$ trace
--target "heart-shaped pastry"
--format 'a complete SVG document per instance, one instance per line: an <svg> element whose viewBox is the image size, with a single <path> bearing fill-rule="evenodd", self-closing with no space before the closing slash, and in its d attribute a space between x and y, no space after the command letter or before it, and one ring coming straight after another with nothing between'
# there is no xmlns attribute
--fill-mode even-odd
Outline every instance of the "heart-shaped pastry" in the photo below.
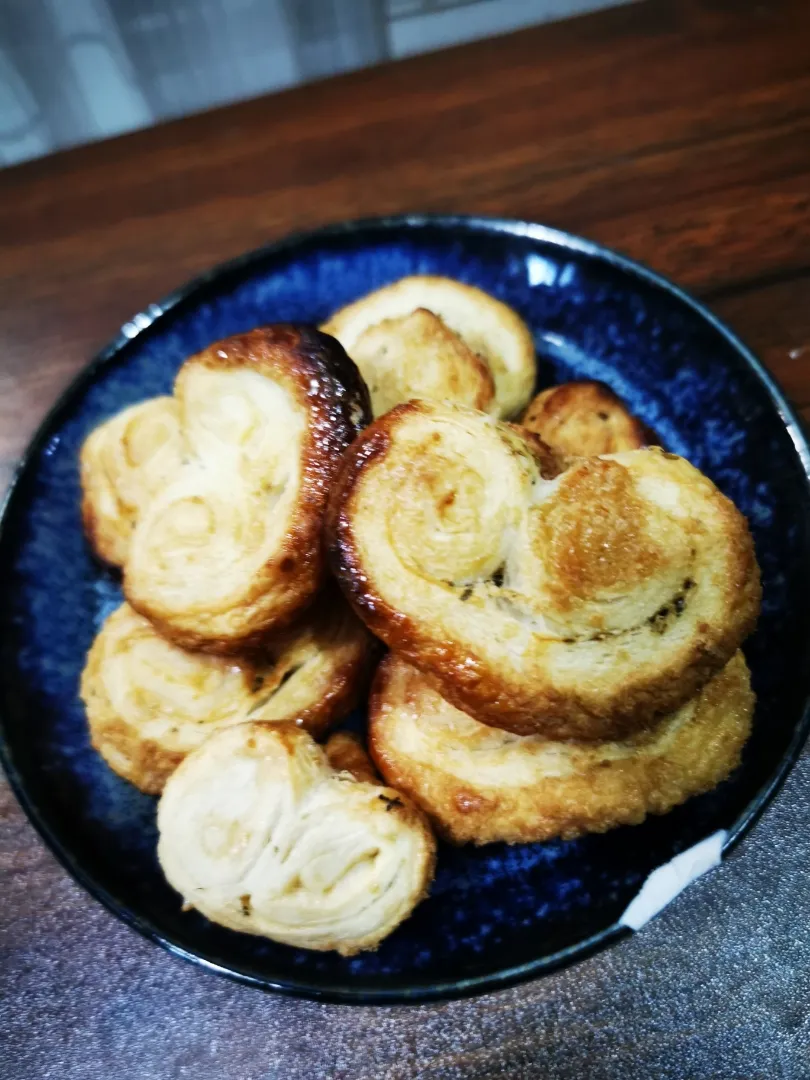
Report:
<svg viewBox="0 0 810 1080"><path fill-rule="evenodd" d="M759 573L746 520L712 482L683 459L654 448L584 459L555 475L553 454L532 434L460 406L413 401L376 420L349 449L330 503L328 533L333 569L359 614L377 635L421 670L436 676L447 699L482 721L522 734L591 739L622 737L687 701L728 661L755 624L760 598Z"/></svg>
<svg viewBox="0 0 810 1080"><path fill-rule="evenodd" d="M182 453L171 468L167 450L159 469L148 445L142 452L149 473L142 498L118 498L120 478L138 488L131 468L107 468L106 461L131 460L132 422L152 415L147 407L124 424L119 416L89 438L83 459L84 513L92 540L100 531L92 525L106 515L99 496L126 507L121 528L130 527L130 543L122 545L125 594L131 605L180 646L220 653L241 653L291 623L312 598L326 577L321 532L327 494L344 450L370 417L367 391L356 368L335 340L305 326L267 326L220 342L185 362L176 378L174 398ZM105 453L92 452L98 443L107 448ZM103 479L94 476L97 462Z"/></svg>
<svg viewBox="0 0 810 1080"><path fill-rule="evenodd" d="M376 651L370 635L341 598L325 597L298 623L250 658L220 657L183 650L158 635L151 623L125 603L108 617L90 649L81 682L81 694L86 707L92 743L114 771L147 793L159 793L178 763L216 730L251 719L295 723L316 736L353 709L367 681L370 665Z"/></svg>
<svg viewBox="0 0 810 1080"><path fill-rule="evenodd" d="M337 311L321 328L338 339L358 366L370 389L374 416L378 416L398 404L414 398L462 403L503 418L515 415L526 405L534 387L536 376L535 348L530 330L514 310L482 290L445 277L415 274L379 289Z"/></svg>
<svg viewBox="0 0 810 1080"><path fill-rule="evenodd" d="M720 783L739 763L742 748L750 732L754 703L750 677L741 651L690 700L648 729L620 741L591 742L555 741L538 736L520 736L480 723L445 700L432 681L395 654L385 658L375 678L370 704L369 739L371 753L384 778L426 810L441 834L456 843L531 842L573 837L622 825L639 823L649 814L661 814Z"/></svg>
<svg viewBox="0 0 810 1080"><path fill-rule="evenodd" d="M365 777L370 774L358 768L359 744L348 754L345 735L333 736L325 751L299 728L253 722L221 730L186 758L169 779L158 807L158 857L167 879L189 905L221 925L303 948L340 951L344 956L372 948L395 929L425 895L434 872L435 842L426 818L407 797Z"/></svg>

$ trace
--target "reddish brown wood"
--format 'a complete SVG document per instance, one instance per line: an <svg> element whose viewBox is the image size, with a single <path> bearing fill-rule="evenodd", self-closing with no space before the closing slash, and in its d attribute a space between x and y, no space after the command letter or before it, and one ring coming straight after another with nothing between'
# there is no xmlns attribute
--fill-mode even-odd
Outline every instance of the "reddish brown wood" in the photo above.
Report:
<svg viewBox="0 0 810 1080"><path fill-rule="evenodd" d="M786 280L757 285L726 295L718 295L709 299L709 304L717 314L731 325L769 367L795 404L810 414L810 273Z"/></svg>
<svg viewBox="0 0 810 1080"><path fill-rule="evenodd" d="M66 381L129 315L212 263L294 229L350 216L415 209L469 211L525 217L580 231L621 248L698 291L806 269L810 263L810 6L800 0L764 3L653 1L359 73L182 121L0 173L0 332L4 350L0 370L0 463L6 471L45 408Z"/></svg>
<svg viewBox="0 0 810 1080"><path fill-rule="evenodd" d="M800 0L651 0L595 15L362 72L185 120L0 172L0 484L40 418L68 380L130 315L212 264L299 228L352 216L413 210L475 212L529 218L581 232L624 250L698 292L758 351L810 419L810 3ZM126 986L137 975L149 993L148 972L172 964L97 911L81 939L89 902L45 853L0 784L0 918L31 951L35 985L48 985L51 956L64 956L63 934L71 932L88 958L100 958L109 940L121 943L109 960ZM404 1020L388 1075L529 1075L537 1048L546 1036L553 1055L558 1026L542 1035L544 991L539 983L525 991L525 1023L510 997L487 998L475 1015L488 1049L466 1054L474 1024L456 1046L417 1061L408 1048L421 1022ZM608 980L586 1001L579 985L568 1033L586 1045L598 1002L626 992ZM316 1035L289 1075L360 1075L347 1065L339 1072ZM340 1013L340 1028L370 1046L378 1035L379 1012ZM274 1075L266 1042L245 1047L233 1075ZM120 1066L89 1046L85 1075L106 1075ZM656 1044L669 1062L683 1053L681 1033L670 1048L663 1036ZM739 980L731 968L718 1001L734 1000ZM769 871L778 879L792 849L788 843ZM57 1024L51 1042L55 1046L67 1024L79 1030L86 1017ZM175 977L184 988L209 977L184 971ZM626 1077L641 1043L628 1035ZM626 991L628 1033L639 1001ZM200 1063L188 1058L165 1073L177 1076ZM461 1007L434 1015L438 1031ZM103 961L85 976L104 983ZM245 990L244 1007L251 1016L259 1006ZM515 1069L501 1072L502 1053L511 1054ZM789 910L780 941L793 938ZM230 1003L240 991L210 990ZM31 1039L40 1029L40 1011L33 1011ZM30 965L16 950L14 971ZM119 1012L141 1015L131 1002ZM204 1055L204 1034L193 1035ZM361 1075L383 1075L372 1065Z"/></svg>

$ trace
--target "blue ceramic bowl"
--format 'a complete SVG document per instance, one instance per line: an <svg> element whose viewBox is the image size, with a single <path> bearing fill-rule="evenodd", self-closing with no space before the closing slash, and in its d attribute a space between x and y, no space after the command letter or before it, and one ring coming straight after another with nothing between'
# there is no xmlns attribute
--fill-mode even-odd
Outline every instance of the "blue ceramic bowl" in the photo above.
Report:
<svg viewBox="0 0 810 1080"><path fill-rule="evenodd" d="M134 318L67 391L44 423L24 459L5 507L0 540L2 760L24 809L66 868L97 898L136 929L178 954L261 987L322 999L357 1002L422 1001L497 989L579 958L627 933L617 921L651 870L718 829L728 829L727 850L749 828L794 761L808 730L810 582L810 451L795 416L770 376L736 338L699 304L653 273L594 244L536 225L496 219L406 217L340 225L282 241L215 270ZM575 841L442 850L431 896L376 952L352 958L301 951L219 928L196 913L181 913L178 897L165 883L156 860L155 802L113 774L91 748L77 685L87 650L104 616L121 600L118 580L94 561L81 535L77 454L89 430L126 405L168 390L182 360L215 340L272 320L319 322L337 308L376 287L414 272L438 273L476 284L515 307L533 329L539 360L539 387L574 378L600 379L610 385L667 445L705 471L749 517L764 578L764 603L759 629L746 648L759 700L754 732L738 771L715 791L645 824Z"/></svg>

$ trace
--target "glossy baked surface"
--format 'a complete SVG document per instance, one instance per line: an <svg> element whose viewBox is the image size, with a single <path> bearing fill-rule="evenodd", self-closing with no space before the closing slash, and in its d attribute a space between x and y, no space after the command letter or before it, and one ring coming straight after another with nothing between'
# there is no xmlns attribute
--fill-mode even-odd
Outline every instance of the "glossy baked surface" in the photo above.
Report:
<svg viewBox="0 0 810 1080"><path fill-rule="evenodd" d="M123 588L130 605L153 622L163 636L182 647L222 654L242 654L290 625L310 603L326 580L321 534L325 503L344 450L370 419L367 389L357 369L336 341L306 325L274 323L216 341L184 362L174 382L174 396L127 409L93 431L80 451L83 520L90 545L106 561L123 567Z"/></svg>
<svg viewBox="0 0 810 1080"><path fill-rule="evenodd" d="M704 475L683 458L654 447L576 461L561 473L551 452L526 431L457 405L412 400L377 419L347 450L330 501L326 531L332 568L348 598L369 627L392 649L439 683L445 698L485 723L523 735L584 739L621 738L650 725L654 715L681 707L726 662L753 630L760 604L760 578L747 521Z"/></svg>
<svg viewBox="0 0 810 1080"><path fill-rule="evenodd" d="M731 338L674 290L599 249L547 231L457 220L425 224L412 221L344 228L287 242L211 276L162 315L151 308L63 399L32 449L7 509L0 549L3 625L2 699L4 757L26 808L70 867L93 892L148 934L249 980L306 994L370 1000L437 997L491 988L545 971L615 937L614 924L650 870L721 826L738 833L794 754L808 689L802 661L810 602L807 480L796 446L808 450L797 429L788 431L769 385ZM453 851L442 847L432 895L376 952L347 960L329 952L315 956L213 927L198 915L182 915L155 862L155 802L113 775L91 748L76 688L84 657L104 615L121 601L115 577L94 563L81 534L77 458L80 442L95 425L127 405L168 390L183 359L213 341L272 319L318 321L372 288L412 272L440 273L474 283L512 304L532 328L540 359L538 388L573 378L602 380L621 396L636 417L654 429L667 449L682 454L707 473L750 519L763 576L763 609L758 631L745 648L759 702L752 736L739 771L720 789L641 826L571 842Z"/></svg>

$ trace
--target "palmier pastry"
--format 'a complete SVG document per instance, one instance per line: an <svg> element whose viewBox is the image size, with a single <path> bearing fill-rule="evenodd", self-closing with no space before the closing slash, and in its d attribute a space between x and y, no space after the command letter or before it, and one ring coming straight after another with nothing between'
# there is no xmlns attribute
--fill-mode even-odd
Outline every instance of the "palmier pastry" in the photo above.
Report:
<svg viewBox="0 0 810 1080"><path fill-rule="evenodd" d="M125 603L109 616L91 647L81 681L81 692L87 711L92 743L114 771L147 793L159 793L169 775L184 757L217 729L250 719L295 723L317 736L352 709L366 684L369 666L375 650L368 633L342 600L322 601L307 617L250 660L218 657L185 651L161 638L150 623Z"/></svg>
<svg viewBox="0 0 810 1080"><path fill-rule="evenodd" d="M411 401L374 422L348 451L330 502L328 533L334 571L362 618L392 649L440 680L444 696L482 721L521 734L590 739L622 737L683 704L730 658L755 624L760 596L759 575L747 521L705 476L683 459L654 448L579 460L556 476L552 455L533 434L455 405Z"/></svg>
<svg viewBox="0 0 810 1080"><path fill-rule="evenodd" d="M540 436L547 445L566 456L594 456L641 448L649 441L643 425L631 414L617 395L604 384L592 381L582 381L562 384L542 391L530 403L521 421L522 425Z"/></svg>
<svg viewBox="0 0 810 1080"><path fill-rule="evenodd" d="M437 400L450 400L494 414L499 412L492 375L486 363L431 311L421 308L401 317L386 319L363 332L353 346L352 355L365 378L370 392L373 414L378 417L396 405L415 397Z"/></svg>
<svg viewBox="0 0 810 1080"><path fill-rule="evenodd" d="M158 808L159 861L169 882L187 903L218 924L298 947L351 954L374 947L406 918L428 890L435 864L435 842L427 820L408 798L378 782L358 781L351 771L335 771L323 749L305 732L291 726L251 722L219 731L184 760L168 781Z"/></svg>
<svg viewBox="0 0 810 1080"><path fill-rule="evenodd" d="M443 277L419 275L405 278L377 290L336 312L321 329L337 338L357 364L370 388L375 417L411 398L454 401L503 417L515 415L523 408L533 391L536 375L536 360L532 334L514 310L480 289Z"/></svg>
<svg viewBox="0 0 810 1080"><path fill-rule="evenodd" d="M754 703L748 670L740 651L692 699L656 722L655 726L620 741L595 742L548 741L539 736L521 736L483 725L447 702L428 678L393 653L384 660L375 679L370 708L370 748L383 776L397 789L410 795L430 816L440 833L456 843L531 842L604 831L620 824L638 824L649 814L660 814L721 782L737 765L750 730Z"/></svg>
<svg viewBox="0 0 810 1080"><path fill-rule="evenodd" d="M160 632L181 646L219 653L241 653L290 623L313 597L326 575L320 534L327 493L344 449L369 419L368 394L356 368L336 341L305 326L275 325L230 338L185 361L176 379L175 395L188 457L174 476L143 508L133 534L124 571L124 592L131 605L153 622Z"/></svg>
<svg viewBox="0 0 810 1080"><path fill-rule="evenodd" d="M173 397L162 396L129 407L95 429L86 440L81 451L82 515L86 533L97 555L112 565L122 566L126 560L134 527L142 510L155 493L176 475L183 458L183 444L178 406Z"/></svg>

